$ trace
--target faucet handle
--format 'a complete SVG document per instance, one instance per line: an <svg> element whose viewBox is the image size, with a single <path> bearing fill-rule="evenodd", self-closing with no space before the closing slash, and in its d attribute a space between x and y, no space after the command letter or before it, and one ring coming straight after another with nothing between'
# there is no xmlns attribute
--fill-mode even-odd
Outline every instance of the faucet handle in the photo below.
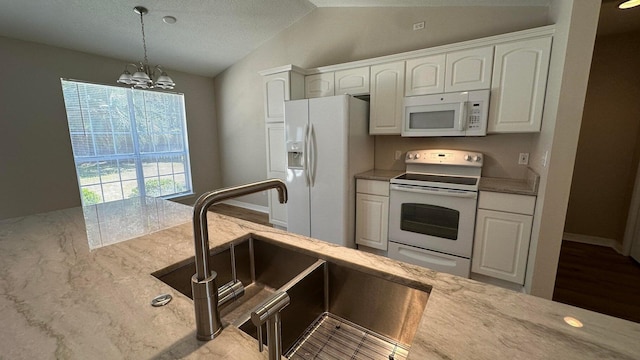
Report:
<svg viewBox="0 0 640 360"><path fill-rule="evenodd" d="M263 352L264 348L263 340L262 325L257 325L257 332L259 347L259 352Z"/></svg>
<svg viewBox="0 0 640 360"><path fill-rule="evenodd" d="M262 329L262 325L267 323L267 338L269 353L269 359L280 359L282 353L280 317L280 311L290 304L290 297L286 292L282 291L275 294L254 308L251 312L251 320L257 328L259 347L260 352L263 352Z"/></svg>

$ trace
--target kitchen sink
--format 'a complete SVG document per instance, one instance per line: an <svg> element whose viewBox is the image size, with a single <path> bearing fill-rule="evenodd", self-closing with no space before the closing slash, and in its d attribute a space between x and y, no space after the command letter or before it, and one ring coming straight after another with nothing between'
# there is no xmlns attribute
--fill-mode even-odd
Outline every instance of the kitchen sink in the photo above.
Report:
<svg viewBox="0 0 640 360"><path fill-rule="evenodd" d="M345 265L322 260L301 250L274 244L267 239L250 238L221 248L213 248L210 253L212 267L218 274L217 282L218 286L232 281L235 266L236 278L245 285L245 295L220 310L222 321L225 326L233 325L257 339L257 330L249 318L253 308L279 291L286 291L290 298L290 304L281 311L282 335L282 345L286 357L300 359L319 357L327 355L339 358L403 359L406 355L428 300L430 288L426 286L420 289L414 288L357 270ZM152 274L178 291L191 298L191 277L196 270L192 258L158 271Z"/></svg>

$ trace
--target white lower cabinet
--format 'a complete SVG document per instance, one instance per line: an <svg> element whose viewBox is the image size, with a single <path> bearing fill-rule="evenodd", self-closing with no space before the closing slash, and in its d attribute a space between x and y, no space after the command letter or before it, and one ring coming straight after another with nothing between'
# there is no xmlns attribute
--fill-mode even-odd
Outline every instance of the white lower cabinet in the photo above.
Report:
<svg viewBox="0 0 640 360"><path fill-rule="evenodd" d="M488 192L480 192L476 222L473 254L471 268L472 272L523 285L525 276L533 218L533 213L535 205L535 196L520 195Z"/></svg>
<svg viewBox="0 0 640 360"><path fill-rule="evenodd" d="M357 244L380 250L387 250L388 242L388 222L389 200L389 183L385 181L381 181L358 179L357 182L356 205L356 237L355 241Z"/></svg>

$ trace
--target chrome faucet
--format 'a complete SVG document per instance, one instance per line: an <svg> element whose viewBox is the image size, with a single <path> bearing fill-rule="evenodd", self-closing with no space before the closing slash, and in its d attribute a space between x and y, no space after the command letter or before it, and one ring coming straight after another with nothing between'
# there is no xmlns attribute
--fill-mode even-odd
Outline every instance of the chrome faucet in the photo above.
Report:
<svg viewBox="0 0 640 360"><path fill-rule="evenodd" d="M194 206L193 224L194 228L196 274L192 278L192 288L196 319L196 333L198 340L210 340L217 336L222 329L219 307L219 292L216 282L217 273L211 270L209 255L209 238L207 220L207 212L209 207L221 201L270 189L277 189L280 203L286 203L288 195L286 185L281 179L271 179L262 181L239 186L216 190L205 193L199 197ZM230 286L231 290L225 289L225 299L231 299L233 296L227 296L229 291L238 291L238 287Z"/></svg>

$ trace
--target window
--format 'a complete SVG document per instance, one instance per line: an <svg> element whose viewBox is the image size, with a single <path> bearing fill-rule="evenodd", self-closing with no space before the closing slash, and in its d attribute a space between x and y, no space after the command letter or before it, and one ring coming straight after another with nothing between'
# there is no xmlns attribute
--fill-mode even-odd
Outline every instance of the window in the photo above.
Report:
<svg viewBox="0 0 640 360"><path fill-rule="evenodd" d="M62 86L77 176L83 205L114 201L138 196L173 197L192 193L184 102L184 96L180 94L141 90L71 81L62 79Z"/></svg>

